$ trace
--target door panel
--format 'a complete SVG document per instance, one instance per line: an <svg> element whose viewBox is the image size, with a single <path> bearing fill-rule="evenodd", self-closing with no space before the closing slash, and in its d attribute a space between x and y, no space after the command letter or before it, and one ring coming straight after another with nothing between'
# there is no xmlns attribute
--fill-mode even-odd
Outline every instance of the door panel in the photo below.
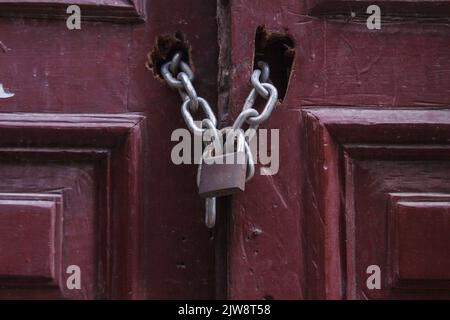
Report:
<svg viewBox="0 0 450 320"><path fill-rule="evenodd" d="M108 1L47 1L0 1L0 10L4 16L0 18L0 83L16 95L8 99L0 99L1 116L7 128L0 126L0 176L10 178L0 183L0 194L5 194L0 226L17 232L15 240L21 249L18 254L9 244L11 237L0 237L0 246L7 249L5 256L1 256L0 298L115 298L202 299L215 297L215 233L205 228L203 220L204 209L202 200L198 197L195 182L196 166L175 166L171 161L171 133L176 129L185 127L179 111L179 96L161 81L156 71L145 68L148 57L160 37L179 33L189 44L192 63L196 70L196 88L213 106L217 96L217 36L216 5L215 1ZM70 4L80 4L82 17L81 30L67 30L65 8ZM81 266L82 291L68 290L66 268L72 264ZM39 225L23 225L33 236L20 233L20 221L26 220L34 212ZM10 226L6 215L19 212L26 209ZM43 246L34 252L29 238ZM17 266L25 257L32 258L24 267ZM60 236L56 222L63 217ZM53 217L56 224L49 227L49 216ZM140 167L128 167L140 163Z"/></svg>
<svg viewBox="0 0 450 320"><path fill-rule="evenodd" d="M221 55L227 55L231 61L230 84L229 122L237 116L251 87L248 83L254 64L253 56L260 40L255 34L263 28L266 40L282 36L292 38L294 59L285 97L262 128L280 129L280 171L274 176L257 176L247 185L245 193L233 197L230 226L228 296L233 299L319 299L448 298L448 236L444 231L448 226L447 198L448 194L448 121L450 117L450 54L450 34L447 24L450 13L447 1L377 1L382 9L382 30L369 30L366 26L366 1L295 1L291 0L252 2L240 0L229 3L230 51L225 44L221 48ZM382 290L369 290L366 285L367 269L372 264L381 268ZM398 11L400 7L418 14L411 17L408 12ZM328 11L342 7L343 12ZM426 268L426 263L432 263L434 267Z"/></svg>
<svg viewBox="0 0 450 320"><path fill-rule="evenodd" d="M450 117L448 111L394 110L335 109L304 110L306 146L304 196L307 239L311 240L306 247L308 277L313 281L316 292L311 298L337 298L344 297L349 299L394 298L448 298L449 268L448 231L449 223L448 198L450 165L449 160ZM371 265L380 266L382 278L381 290L369 290L365 283L368 277L366 270ZM314 267L319 260L321 268Z"/></svg>
<svg viewBox="0 0 450 320"><path fill-rule="evenodd" d="M82 30L71 31L66 28L64 20L57 20L41 21L29 19L25 19L19 24L13 22L20 18L0 20L0 27L4 34L1 41L5 47L2 53L2 77L0 81L16 96L6 100L0 100L0 105L3 112L102 112L126 112L128 85L127 59L129 52L128 44L130 40L130 27L116 24L106 24L82 23Z"/></svg>
<svg viewBox="0 0 450 320"><path fill-rule="evenodd" d="M0 177L0 234L0 298L73 298L78 299L117 298L126 299L143 297L143 238L144 154L145 122L143 117L129 115L21 114L0 114ZM66 284L68 266L77 265L82 272L83 285L81 290L70 290Z"/></svg>

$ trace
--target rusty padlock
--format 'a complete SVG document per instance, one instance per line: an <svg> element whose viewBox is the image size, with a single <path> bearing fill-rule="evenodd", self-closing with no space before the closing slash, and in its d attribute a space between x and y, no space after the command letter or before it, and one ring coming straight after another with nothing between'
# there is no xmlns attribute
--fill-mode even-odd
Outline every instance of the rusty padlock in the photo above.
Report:
<svg viewBox="0 0 450 320"><path fill-rule="evenodd" d="M199 182L198 184L200 197L219 197L233 194L245 190L246 174L247 167L246 163L245 144L245 138L242 132L238 132L238 134L231 133L226 135L226 145L225 154L213 155L213 144L208 145L205 149L199 168ZM237 147L234 143L237 135ZM230 152L230 145L234 151Z"/></svg>

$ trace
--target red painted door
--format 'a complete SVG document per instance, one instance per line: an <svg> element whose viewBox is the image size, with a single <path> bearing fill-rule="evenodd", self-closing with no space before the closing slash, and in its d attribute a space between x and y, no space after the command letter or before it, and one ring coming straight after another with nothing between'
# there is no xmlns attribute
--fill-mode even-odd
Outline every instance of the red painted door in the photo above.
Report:
<svg viewBox="0 0 450 320"><path fill-rule="evenodd" d="M0 100L0 298L125 299L200 299L217 297L267 299L450 298L450 209L449 172L450 110L450 1L385 0L375 2L381 9L381 29L369 29L366 24L369 1L313 0L235 0L201 1L88 0L22 1L0 0ZM280 92L280 102L263 129L280 129L280 167L276 175L260 175L261 165L244 193L220 200L216 229L210 230L204 226L204 206L195 186L196 166L177 166L171 162L172 131L186 127L180 115L180 97L161 80L158 68L176 50L184 51L196 73L196 90L216 107L220 122L225 126L237 116L250 89L249 80L255 60L267 60L272 70L271 79ZM81 10L81 30L68 30L66 23L68 5L78 5ZM380 276L380 288L368 287L374 269ZM79 287L72 276L79 271Z"/></svg>
<svg viewBox="0 0 450 320"><path fill-rule="evenodd" d="M180 115L178 96L146 67L148 55L165 35L177 36L189 42L193 64L203 66L195 71L200 80L196 86L209 101L216 100L217 48L216 4L212 1L77 0L29 1L2 0L0 6L0 81L6 92L15 96L0 98L0 298L22 299L26 298L119 299L152 298L211 298L215 297L214 234L204 227L202 201L197 197L194 179L196 168L192 166L174 166L170 160L171 142L170 137L173 130L184 126ZM81 30L69 30L66 25L68 5L78 5L81 10ZM66 285L72 282L77 266L81 275L79 289Z"/></svg>
<svg viewBox="0 0 450 320"><path fill-rule="evenodd" d="M265 58L277 72L272 82L280 88L287 87L284 97L263 128L280 128L280 164L278 174L271 176L256 175L244 192L233 198L228 253L228 296L233 299L345 299L450 298L450 179L450 28L450 2L402 0L382 1L301 1L297 0L263 1L234 0L229 2L220 34L231 34L221 48L221 54L229 59L230 70L229 113L231 119L237 115L249 90L248 82L253 66L253 56ZM381 29L369 29L367 8L374 3L381 9ZM292 67L285 61L294 55ZM376 285L374 275L379 277L380 285Z"/></svg>

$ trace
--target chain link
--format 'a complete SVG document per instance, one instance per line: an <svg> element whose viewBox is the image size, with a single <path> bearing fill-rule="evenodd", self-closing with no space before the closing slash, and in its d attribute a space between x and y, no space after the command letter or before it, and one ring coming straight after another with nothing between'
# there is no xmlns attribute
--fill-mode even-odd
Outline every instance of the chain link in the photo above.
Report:
<svg viewBox="0 0 450 320"><path fill-rule="evenodd" d="M189 130L195 135L201 136L205 133L206 129L200 127L196 124L194 119L189 108L191 102L190 98L183 102L181 109L182 116ZM206 116L206 119L208 119L217 127L217 120L209 104L204 98L198 97L198 102L202 110Z"/></svg>
<svg viewBox="0 0 450 320"><path fill-rule="evenodd" d="M251 77L251 83L253 88L245 101L242 112L238 116L232 126L223 128L219 130L217 127L217 120L208 102L198 95L193 84L194 74L189 65L183 61L181 52L177 52L173 56L171 60L162 65L161 69L161 73L168 85L172 88L177 89L183 101L181 107L181 114L188 128L193 134L198 136L206 134L210 134L210 140L206 146L201 158L197 174L197 184L199 184L203 160L206 155L214 151L216 155L223 153L223 145L222 140L225 135L227 146L233 145L236 138L239 138L243 131L244 124L249 125L246 132L250 132L245 139L244 146L246 166L246 181L248 181L254 176L255 170L255 165L252 152L249 143L255 135L259 125L268 119L273 111L278 100L278 91L270 82L269 78L270 74L270 69L267 63L261 61L257 64L259 69L254 70ZM216 216L216 197L206 198L205 205L206 209L205 223L210 228L214 227ZM258 95L267 101L261 114L254 108ZM201 121L201 126L197 125L194 119L193 114L197 113L200 108L205 116ZM233 133L233 139L227 139L231 137L230 132ZM239 135L234 134L239 130Z"/></svg>

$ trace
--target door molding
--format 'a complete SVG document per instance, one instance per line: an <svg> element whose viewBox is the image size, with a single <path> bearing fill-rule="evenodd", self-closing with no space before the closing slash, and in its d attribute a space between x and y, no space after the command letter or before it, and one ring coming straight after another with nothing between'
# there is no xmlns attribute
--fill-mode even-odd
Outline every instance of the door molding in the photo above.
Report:
<svg viewBox="0 0 450 320"><path fill-rule="evenodd" d="M34 284L23 293L26 297L42 297L43 288L50 286L54 289L48 293L52 298L70 298L135 299L144 297L143 274L144 242L143 238L144 190L144 160L146 156L145 135L145 117L134 114L40 114L36 113L16 114L2 113L0 117L0 160L6 169L2 169L0 207L14 205L14 212L21 212L20 207L31 206L43 216L49 216L37 203L40 198L58 195L64 205L53 210L54 221L65 221L61 230L43 230L43 224L34 225L16 214L14 222L26 221L31 232L25 234L16 242L24 248L11 248L13 253L28 252L33 246L28 240L33 240L32 233L39 235L54 234L48 241L52 249L45 254L45 248L38 248L43 254L31 261L25 280ZM66 290L66 266L79 264L84 278L82 290ZM6 269L1 267L0 284L7 283L8 287L0 289L0 296L13 297L15 291L24 280L23 276L16 285L14 276L7 270L15 270L13 265ZM1 242L7 236L0 236L0 247L8 248L9 244ZM40 267L45 261L49 267L44 270ZM35 278L43 280L36 284ZM30 212L24 209L22 214ZM51 270L63 270L58 273ZM2 265L11 261L5 260Z"/></svg>
<svg viewBox="0 0 450 320"><path fill-rule="evenodd" d="M143 22L145 19L145 14L146 0L124 0L116 1L112 0L102 1L98 1L86 0L56 0L52 1L38 0L16 1L0 0L0 16L13 17L40 18L46 19L53 18L61 19L68 17L66 10L69 5L76 5L80 6L83 20L100 21L127 22Z"/></svg>

